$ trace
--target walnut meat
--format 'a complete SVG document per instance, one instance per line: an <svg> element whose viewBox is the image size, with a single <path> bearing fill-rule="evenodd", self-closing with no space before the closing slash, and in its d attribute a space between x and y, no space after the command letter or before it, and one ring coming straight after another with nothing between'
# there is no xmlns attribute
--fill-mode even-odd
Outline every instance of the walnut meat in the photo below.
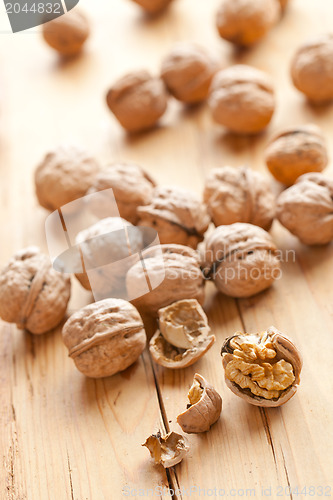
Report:
<svg viewBox="0 0 333 500"><path fill-rule="evenodd" d="M308 99L314 102L323 102L333 100L333 35L329 34L320 37L305 44L300 47L293 58L291 66L291 74L293 82L296 88L306 95Z"/></svg>
<svg viewBox="0 0 333 500"><path fill-rule="evenodd" d="M289 231L300 239L304 244L311 245L319 245L326 244L333 240L333 181L318 173L309 173L300 177L294 185L281 193L277 201L277 218Z"/></svg>
<svg viewBox="0 0 333 500"><path fill-rule="evenodd" d="M142 446L147 447L151 456L154 460L155 464L159 464L166 468L172 467L181 462L188 452L189 450L189 446L187 441L184 436L173 432L168 433L164 438L159 431L156 435L150 435Z"/></svg>
<svg viewBox="0 0 333 500"><path fill-rule="evenodd" d="M18 328L27 330L34 334L42 334L56 327L64 318L70 297L71 283L68 277L54 270L48 257L40 252L37 247L30 247L15 254L0 274L0 316L4 321L16 324Z"/></svg>
<svg viewBox="0 0 333 500"><path fill-rule="evenodd" d="M275 97L271 78L263 72L252 67L244 65L234 65L217 73L213 79L210 94L209 103L213 118L218 123L225 126L234 133L245 134L255 134L263 130L269 123L273 115L275 107Z"/></svg>
<svg viewBox="0 0 333 500"><path fill-rule="evenodd" d="M207 240L205 255L205 275L213 280L219 291L234 297L250 297L270 287L276 278L280 278L280 263L278 257L278 251L269 233L258 227L251 224L241 223L236 223L230 225L217 227Z"/></svg>
<svg viewBox="0 0 333 500"><path fill-rule="evenodd" d="M51 211L55 210L85 195L88 189L92 184L99 169L99 165L95 158L82 149L72 146L62 146L56 150L47 154L44 159L35 171L35 185L37 198L41 206Z"/></svg>
<svg viewBox="0 0 333 500"><path fill-rule="evenodd" d="M84 13L76 9L70 11L65 14L42 25L42 32L44 39L49 46L63 56L74 56L80 53L84 45L90 34L90 28L88 19Z"/></svg>
<svg viewBox="0 0 333 500"><path fill-rule="evenodd" d="M162 245L172 243L190 246L195 249L199 242L203 240L203 236L209 226L210 220L206 207L192 192L182 188L174 187L156 187L150 204L138 208L139 224L140 225L156 228Z"/></svg>
<svg viewBox="0 0 333 500"><path fill-rule="evenodd" d="M107 93L107 105L124 129L130 132L140 132L152 128L158 121L164 113L167 107L167 95L163 80L153 77L146 71L137 71L126 75L115 83Z"/></svg>
<svg viewBox="0 0 333 500"><path fill-rule="evenodd" d="M63 329L63 341L69 351L69 355L73 360L78 370L88 377L97 378L108 377L126 369L136 361L144 350L146 342L146 336L144 326L141 318L134 306L125 300L112 298L96 302L88 305L74 313L67 321Z"/></svg>
<svg viewBox="0 0 333 500"><path fill-rule="evenodd" d="M217 13L217 19L216 19L218 31L221 37L235 44L245 46L250 46L257 42L266 35L266 34L277 21L280 14L280 7L277 0L222 0L221 4Z"/></svg>
<svg viewBox="0 0 333 500"><path fill-rule="evenodd" d="M276 136L271 142L266 149L265 158L268 169L277 180L288 186L293 184L298 177L309 172L320 172L327 166L328 160L328 156L325 141L320 129L315 125L308 125L297 128L291 128Z"/></svg>
<svg viewBox="0 0 333 500"><path fill-rule="evenodd" d="M277 407L285 403L296 393L297 387L300 382L300 374L302 366L302 359L295 345L275 328L271 327L259 334L244 334L237 332L225 341L221 351L225 373L226 384L232 392L253 405L265 407Z"/></svg>
<svg viewBox="0 0 333 500"><path fill-rule="evenodd" d="M204 201L207 205L209 213L213 221L216 226L231 224L237 222L245 222L260 226L266 230L270 230L275 214L275 198L267 180L259 173L245 167L237 168L227 166L214 169L210 172L206 180L204 194Z"/></svg>
<svg viewBox="0 0 333 500"><path fill-rule="evenodd" d="M172 1L173 0L132 0L136 3L141 7L149 14L158 14L166 9Z"/></svg>
<svg viewBox="0 0 333 500"><path fill-rule="evenodd" d="M183 43L176 46L167 57L163 60L162 65L161 76L169 92L177 99L185 103L190 104L201 102L207 98L212 79L216 71L216 65L204 49L193 44L187 43Z"/></svg>

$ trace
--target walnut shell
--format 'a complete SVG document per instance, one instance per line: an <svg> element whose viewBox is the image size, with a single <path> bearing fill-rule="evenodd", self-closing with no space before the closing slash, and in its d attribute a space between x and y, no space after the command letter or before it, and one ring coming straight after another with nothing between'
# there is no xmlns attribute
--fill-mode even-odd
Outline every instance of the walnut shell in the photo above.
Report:
<svg viewBox="0 0 333 500"><path fill-rule="evenodd" d="M328 160L328 155L325 140L318 126L310 124L296 128L291 128L274 137L266 149L265 156L265 160L268 168L274 177L280 182L289 186L293 184L298 177L309 172L320 172L327 166Z"/></svg>
<svg viewBox="0 0 333 500"><path fill-rule="evenodd" d="M185 433L198 433L208 431L213 424L220 418L222 407L222 398L214 388L201 375L196 373L194 376L193 382L188 394L188 398L190 403L185 411L177 416L177 422Z"/></svg>
<svg viewBox="0 0 333 500"><path fill-rule="evenodd" d="M277 0L222 0L218 11L216 20L218 31L221 37L233 43L243 46L250 46L257 42L264 37L274 24L278 21L281 10Z"/></svg>
<svg viewBox="0 0 333 500"><path fill-rule="evenodd" d="M333 240L333 181L318 173L309 173L299 177L294 185L281 193L277 201L277 217L281 224L286 227L289 231L300 239L304 244L311 245L319 245L326 244Z"/></svg>
<svg viewBox="0 0 333 500"><path fill-rule="evenodd" d="M128 74L116 81L107 94L107 105L124 129L130 132L140 132L152 128L167 109L167 93L163 81L160 79L152 77L147 71L137 71Z"/></svg>
<svg viewBox="0 0 333 500"><path fill-rule="evenodd" d="M73 360L78 370L88 377L97 378L108 377L126 369L136 361L144 350L146 343L146 336L144 326L140 315L133 305L122 299L111 298L90 304L74 313L67 321L63 329L63 341L69 351L69 355Z"/></svg>
<svg viewBox="0 0 333 500"><path fill-rule="evenodd" d="M165 186L155 188L150 204L138 208L139 221L138 224L144 226L152 227L156 229L161 243L166 244L172 243L186 245L196 249L199 242L203 240L203 236L208 228L210 222L210 218L207 212L206 206L189 190L177 187L166 187Z"/></svg>
<svg viewBox="0 0 333 500"><path fill-rule="evenodd" d="M187 441L184 436L173 432L168 433L166 436L162 437L160 431L155 435L150 435L142 446L147 447L150 452L151 456L154 460L155 464L159 464L166 468L172 467L181 462L190 449Z"/></svg>
<svg viewBox="0 0 333 500"><path fill-rule="evenodd" d="M128 294L135 298L131 301L139 310L152 315L157 316L158 310L178 300L185 299L197 299L201 305L204 301L204 291L205 281L200 266L200 259L197 253L192 249L188 247L180 245L161 245L156 247L148 248L142 252L141 256L144 261L144 267L141 261L133 265L129 270L127 274L126 281Z"/></svg>
<svg viewBox="0 0 333 500"><path fill-rule="evenodd" d="M205 262L205 275L212 279L220 292L235 297L250 297L270 287L276 278L280 278L280 263L278 257L278 251L269 233L257 226L244 223L236 223L229 225L217 227L206 241Z"/></svg>
<svg viewBox="0 0 333 500"><path fill-rule="evenodd" d="M72 146L61 146L56 150L47 154L44 159L35 171L35 185L37 198L41 206L51 211L53 211L85 195L88 189L92 184L99 169L99 165L95 158L82 149Z"/></svg>
<svg viewBox="0 0 333 500"><path fill-rule="evenodd" d="M201 102L207 98L212 79L216 71L216 65L204 49L192 43L182 43L175 46L173 49L162 62L161 76L169 92L177 99L185 103L190 104Z"/></svg>
<svg viewBox="0 0 333 500"><path fill-rule="evenodd" d="M306 95L309 100L316 102L325 102L333 99L333 34L328 34L304 44L299 48L294 57L291 64L291 74L293 82L296 88Z"/></svg>
<svg viewBox="0 0 333 500"><path fill-rule="evenodd" d="M141 7L149 14L158 14L165 10L169 5L172 1L173 0L132 0L136 3Z"/></svg>
<svg viewBox="0 0 333 500"><path fill-rule="evenodd" d="M107 192L103 197L103 191L112 188L119 212L119 216L135 225L138 221L137 207L147 205L152 199L153 189L156 185L155 181L138 165L131 163L114 163L102 169L97 175L94 182L87 193L89 195L100 191L96 204L91 203L91 210L98 216L103 218L107 212L110 205L110 200Z"/></svg>
<svg viewBox="0 0 333 500"><path fill-rule="evenodd" d="M269 123L273 115L275 107L275 97L271 78L265 73L252 67L245 65L234 65L217 73L213 79L210 93L209 104L214 120L218 123L226 127L235 133L242 134L255 134L263 130Z"/></svg>
<svg viewBox="0 0 333 500"><path fill-rule="evenodd" d="M54 270L48 257L40 252L37 247L30 247L16 253L2 271L0 275L0 316L4 321L16 324L18 328L27 330L34 334L42 334L56 327L64 318L70 297L71 287L70 278Z"/></svg>
<svg viewBox="0 0 333 500"><path fill-rule="evenodd" d="M209 213L213 221L216 226L231 224L237 222L245 222L260 226L266 230L270 230L275 214L275 197L266 178L259 173L245 167L237 168L227 166L214 169L210 172L206 180L204 194L204 201L207 205Z"/></svg>
<svg viewBox="0 0 333 500"><path fill-rule="evenodd" d="M296 393L300 380L300 374L302 367L302 359L295 345L275 328L271 327L259 334L244 334L237 332L225 341L221 351L223 365L225 372L225 382L229 389L235 394L253 405L265 407L277 407L285 403Z"/></svg>
<svg viewBox="0 0 333 500"><path fill-rule="evenodd" d="M90 34L90 28L88 18L82 11L76 9L70 11L65 14L42 25L42 31L43 37L47 44L63 56L75 56L81 52L84 45Z"/></svg>

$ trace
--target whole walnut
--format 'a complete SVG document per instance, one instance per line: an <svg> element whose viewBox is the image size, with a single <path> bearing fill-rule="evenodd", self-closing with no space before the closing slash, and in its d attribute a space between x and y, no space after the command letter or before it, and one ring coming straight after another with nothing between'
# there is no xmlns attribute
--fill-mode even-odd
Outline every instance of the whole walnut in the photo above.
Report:
<svg viewBox="0 0 333 500"><path fill-rule="evenodd" d="M146 205L151 201L153 190L156 185L155 181L138 165L131 163L114 163L102 169L97 175L94 182L87 193L87 195L100 192L96 203L92 202L92 209L95 214L103 218L107 214L110 204L110 200L108 192L103 195L103 190L112 189L116 201L120 216L135 225L138 220L137 207Z"/></svg>
<svg viewBox="0 0 333 500"><path fill-rule="evenodd" d="M176 301L184 299L197 299L201 305L204 301L204 291L205 281L201 270L199 255L191 248L181 245L169 244L171 245L162 245L149 248L142 252L142 259L144 259L144 267L141 261L136 263L129 269L126 279L128 294L133 297L132 303L141 311L154 316L158 316L158 310L171 304Z"/></svg>
<svg viewBox="0 0 333 500"><path fill-rule="evenodd" d="M37 198L41 206L51 211L55 210L71 202L84 196L94 180L99 169L99 165L95 158L85 151L79 148L72 146L62 146L54 151L47 154L35 172L35 185Z"/></svg>
<svg viewBox="0 0 333 500"><path fill-rule="evenodd" d="M90 304L74 313L67 321L63 329L63 341L69 351L69 355L73 360L78 370L88 377L97 378L108 377L126 369L136 361L144 350L146 343L146 336L144 326L140 315L133 305L122 299L111 298Z"/></svg>
<svg viewBox="0 0 333 500"><path fill-rule="evenodd" d="M270 235L260 227L244 223L236 223L229 225L217 227L207 240L205 255L205 275L214 281L218 290L227 295L234 297L250 297L270 287L275 279L280 278L280 263L278 257L278 251Z"/></svg>
<svg viewBox="0 0 333 500"><path fill-rule="evenodd" d="M153 77L146 71L137 71L131 73L116 81L107 94L106 100L109 108L122 126L129 132L140 132L151 128L155 125L166 110L167 106L167 93L163 82L161 79Z"/></svg>
<svg viewBox="0 0 333 500"><path fill-rule="evenodd" d="M272 224L275 214L275 197L266 178L259 173L245 167L236 168L228 166L213 169L209 174L206 180L204 194L204 200L207 205L209 213L213 221L216 226L231 224L237 222L244 222L253 224L269 230Z"/></svg>
<svg viewBox="0 0 333 500"><path fill-rule="evenodd" d="M168 7L172 0L132 0L136 3L142 7L147 13L152 14L157 14L161 12Z"/></svg>
<svg viewBox="0 0 333 500"><path fill-rule="evenodd" d="M208 97L210 85L213 77L216 71L216 65L206 51L202 48L196 45L189 43L181 43L174 47L174 48L162 62L161 76L169 92L177 99L185 103L190 104L197 103L204 100Z"/></svg>
<svg viewBox="0 0 333 500"><path fill-rule="evenodd" d="M299 176L309 172L320 172L327 166L328 160L328 155L325 140L318 126L312 124L295 128L291 128L277 135L270 143L266 149L265 156L265 160L268 168L272 174L276 179L284 184L289 186L293 184Z"/></svg>
<svg viewBox="0 0 333 500"><path fill-rule="evenodd" d="M235 133L244 134L254 134L263 130L269 123L273 115L275 107L275 101L274 92L271 79L266 73L252 67L245 65L234 65L217 73L213 79L210 93L209 104L214 120L218 123L226 127Z"/></svg>
<svg viewBox="0 0 333 500"><path fill-rule="evenodd" d="M314 102L323 102L333 100L333 34L328 34L311 41L301 46L296 53L291 64L291 74L293 82L296 88L306 95L308 99Z"/></svg>
<svg viewBox="0 0 333 500"><path fill-rule="evenodd" d="M54 270L48 257L40 252L37 247L28 247L14 255L2 271L0 275L0 316L4 321L16 324L18 328L27 330L34 334L42 334L54 328L61 322L65 315L71 292L71 285L70 278Z"/></svg>
<svg viewBox="0 0 333 500"><path fill-rule="evenodd" d="M42 25L42 34L47 44L63 56L74 56L80 53L84 45L90 34L90 29L89 22L86 16L82 11L76 9L70 11L65 14Z"/></svg>
<svg viewBox="0 0 333 500"><path fill-rule="evenodd" d="M289 231L300 239L304 244L311 245L319 245L326 244L333 240L333 181L322 174L318 173L308 173L298 178L295 184L281 193L277 201L277 218Z"/></svg>
<svg viewBox="0 0 333 500"><path fill-rule="evenodd" d="M245 46L249 46L257 42L264 37L274 24L278 21L281 10L280 6L277 0L222 0L218 11L216 20L218 31L221 37L235 44Z"/></svg>
<svg viewBox="0 0 333 500"><path fill-rule="evenodd" d="M192 192L182 188L176 187L156 187L150 204L138 208L139 224L140 225L156 228L161 244L167 244L172 243L190 246L195 249L199 242L203 240L203 236L209 226L210 220L206 207Z"/></svg>

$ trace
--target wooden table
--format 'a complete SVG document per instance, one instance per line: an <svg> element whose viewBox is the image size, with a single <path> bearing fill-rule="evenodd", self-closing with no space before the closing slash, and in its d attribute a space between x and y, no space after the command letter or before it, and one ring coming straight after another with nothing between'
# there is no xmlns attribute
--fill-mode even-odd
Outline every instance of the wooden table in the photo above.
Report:
<svg viewBox="0 0 333 500"><path fill-rule="evenodd" d="M1 476L1 498L15 500L86 500L118 500L124 497L171 498L168 487L181 490L175 498L240 497L303 498L333 495L333 377L332 364L333 342L333 245L320 248L306 248L275 221L272 233L280 249L295 249L295 258L282 263L283 277L269 291L247 300L235 300L219 295L209 284L205 306L217 342L204 359L186 370L172 371L153 366L147 352L128 371L104 380L88 380L76 370L62 343L60 328L39 338L1 322L0 348ZM265 171L262 152L271 134L285 126L316 122L323 128L333 157L333 107L329 106L315 109L291 85L288 69L293 52L304 39L332 29L333 7L329 0L292 0L284 17L261 44L249 51L238 52L218 38L214 25L214 14L219 0L177 0L165 15L155 20L146 20L137 6L126 0L81 0L94 22L94 33L86 53L76 61L62 63L43 43L37 30L11 35L4 11L1 16L0 85L1 90L0 145L0 217L1 225L0 264L4 264L14 251L35 243L46 250L44 226L46 212L38 206L34 193L33 178L34 168L45 152L63 142L73 142L85 145L104 163L116 160L133 160L145 167L160 183L186 186L201 194L206 173L215 166L248 164L255 169ZM158 73L161 58L176 41L191 39L209 47L223 65L239 62L251 64L272 74L276 83L278 107L268 131L254 138L232 136L213 123L205 106L190 111L173 101L161 127L141 137L128 138L105 108L104 95L110 83L125 71L145 67ZM233 395L225 386L219 351L224 338L237 330L261 331L272 324L293 337L303 353L304 367L299 393L283 408L265 410L251 406ZM195 372L203 374L223 396L222 419L206 434L189 436L191 450L187 459L168 472L150 462L148 450L140 446L147 436L158 429L180 431L175 418L185 408L188 390ZM70 311L88 302L88 298L75 282Z"/></svg>

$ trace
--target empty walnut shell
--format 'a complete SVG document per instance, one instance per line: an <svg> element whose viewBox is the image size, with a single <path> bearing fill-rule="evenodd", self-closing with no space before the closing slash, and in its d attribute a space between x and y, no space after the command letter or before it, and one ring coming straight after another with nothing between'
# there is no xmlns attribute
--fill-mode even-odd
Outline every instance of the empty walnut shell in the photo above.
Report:
<svg viewBox="0 0 333 500"><path fill-rule="evenodd" d="M329 101L333 99L333 34L328 34L306 43L299 48L294 57L291 64L291 74L293 82L296 88L306 95L309 100L319 103Z"/></svg>
<svg viewBox="0 0 333 500"><path fill-rule="evenodd" d="M132 0L136 3L141 7L149 14L157 14L165 10L169 5L172 1L173 0Z"/></svg>
<svg viewBox="0 0 333 500"><path fill-rule="evenodd" d="M275 328L270 326L265 332L258 334L244 334L237 332L225 341L221 351L225 373L225 382L229 389L235 394L253 405L265 407L277 407L285 403L296 393L300 380L300 374L302 366L302 359L295 345Z"/></svg>
<svg viewBox="0 0 333 500"><path fill-rule="evenodd" d="M206 180L204 194L204 200L207 205L209 213L213 221L216 226L231 224L237 222L245 222L260 226L266 230L270 230L275 214L275 197L266 178L259 173L245 167L237 168L227 166L214 169L210 172Z"/></svg>
<svg viewBox="0 0 333 500"><path fill-rule="evenodd" d="M194 375L193 383L188 394L189 403L187 410L177 416L177 422L185 433L198 433L208 431L213 424L219 419L222 408L222 398L212 386L199 374Z"/></svg>
<svg viewBox="0 0 333 500"><path fill-rule="evenodd" d="M71 283L68 277L54 270L48 257L40 252L37 247L30 247L15 254L0 274L0 316L4 321L16 324L18 328L28 330L34 334L42 334L56 327L64 318L70 297Z"/></svg>
<svg viewBox="0 0 333 500"><path fill-rule="evenodd" d="M277 180L286 185L292 185L298 177L309 172L320 172L327 166L328 160L328 155L325 140L319 128L315 125L308 125L296 128L291 128L276 136L271 142L266 149L265 158L268 169Z"/></svg>
<svg viewBox="0 0 333 500"><path fill-rule="evenodd" d="M289 231L300 239L304 244L311 245L319 245L326 244L333 240L333 181L318 173L309 173L300 177L295 184L280 194L277 203L277 217L281 224L286 227Z"/></svg>
<svg viewBox="0 0 333 500"><path fill-rule="evenodd" d="M73 360L78 370L88 377L97 378L108 377L126 369L136 361L144 350L146 343L146 336L144 326L140 315L134 306L125 300L112 298L96 302L88 305L74 313L67 321L63 329L63 341L69 351L69 355Z"/></svg>
<svg viewBox="0 0 333 500"><path fill-rule="evenodd" d="M155 464L159 464L166 468L172 467L181 462L190 449L187 441L184 436L173 432L168 433L166 436L162 437L160 431L155 435L150 435L142 446L146 446L150 452L151 456L154 460Z"/></svg>
<svg viewBox="0 0 333 500"><path fill-rule="evenodd" d="M234 133L243 134L255 134L263 130L269 123L273 115L275 107L275 97L271 78L265 73L252 67L244 65L236 65L220 71L213 78L210 94L209 103L213 118L216 122L226 127Z"/></svg>
<svg viewBox="0 0 333 500"><path fill-rule="evenodd" d="M204 49L193 44L187 43L183 43L176 46L167 57L163 60L162 65L161 76L169 92L177 99L185 103L190 104L201 102L207 98L212 79L216 71L216 65Z"/></svg>
<svg viewBox="0 0 333 500"><path fill-rule="evenodd" d="M138 208L139 221L139 225L151 227L157 230L161 244L167 244L171 243L185 245L196 248L199 242L203 241L203 236L208 228L210 222L210 218L207 212L206 206L189 190L177 187L163 187L155 188L151 202L148 205Z"/></svg>
<svg viewBox="0 0 333 500"><path fill-rule="evenodd" d="M237 223L229 225L217 227L207 239L205 255L205 275L212 279L220 292L235 297L250 297L270 287L276 278L280 278L280 263L278 257L278 251L269 233L257 226L244 223Z"/></svg>
<svg viewBox="0 0 333 500"><path fill-rule="evenodd" d="M218 11L216 20L218 31L221 37L233 43L243 46L250 46L257 42L264 37L274 24L278 21L280 13L280 7L277 0L222 0Z"/></svg>
<svg viewBox="0 0 333 500"><path fill-rule="evenodd" d="M167 95L163 80L153 77L146 71L137 71L128 74L114 83L107 95L107 105L124 129L130 132L140 132L152 128L164 113L167 107Z"/></svg>

